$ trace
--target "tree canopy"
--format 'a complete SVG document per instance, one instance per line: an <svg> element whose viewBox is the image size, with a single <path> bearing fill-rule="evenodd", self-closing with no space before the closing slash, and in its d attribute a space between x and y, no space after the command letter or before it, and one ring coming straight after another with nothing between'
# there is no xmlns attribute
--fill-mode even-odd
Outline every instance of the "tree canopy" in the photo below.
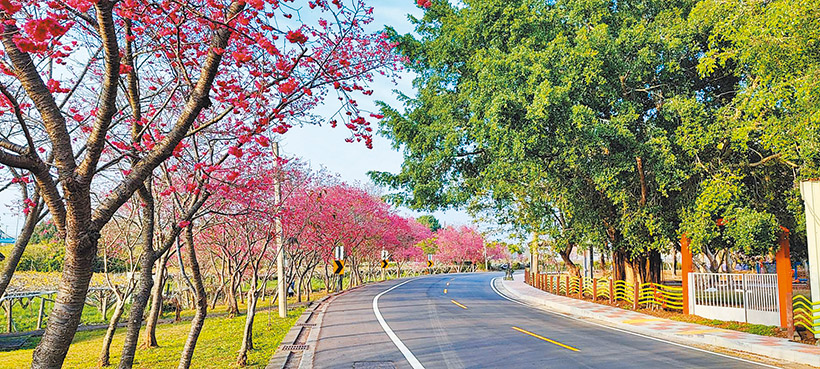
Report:
<svg viewBox="0 0 820 369"><path fill-rule="evenodd" d="M811 122L817 121L816 61L816 11L808 4L785 0L763 3L680 0L647 1L523 0L466 1L457 6L445 1L426 2L423 18L412 18L415 34L393 34L408 68L417 73L414 96L401 95L404 107L382 105L384 134L405 150L405 159L400 173L371 173L374 180L400 190L391 196L394 201L422 210L464 205L473 212L488 211L505 225L549 239L554 250L567 254L575 247L590 245L612 251L617 273L623 275L623 263L632 266L644 281L660 279L660 254L676 247L680 234L691 235L696 251L730 249L751 257L767 255L774 247L780 225L797 230L802 216L795 181L814 172L810 157L815 136ZM777 40L785 29L803 33L787 41ZM792 74L799 70L803 79L795 82Z"/></svg>

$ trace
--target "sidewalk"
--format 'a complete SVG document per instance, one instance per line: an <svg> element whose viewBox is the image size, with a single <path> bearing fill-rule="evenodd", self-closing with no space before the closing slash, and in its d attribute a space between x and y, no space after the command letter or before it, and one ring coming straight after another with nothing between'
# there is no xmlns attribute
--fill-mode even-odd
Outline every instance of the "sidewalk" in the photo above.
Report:
<svg viewBox="0 0 820 369"><path fill-rule="evenodd" d="M688 345L710 345L736 351L740 351L798 364L820 367L820 347L792 342L783 338L764 336L676 321L657 317L619 308L552 294L539 290L524 283L522 274L516 274L514 281L502 280L500 284L504 292L524 302L542 307L548 310L571 315L577 317L592 318L613 327L648 336Z"/></svg>

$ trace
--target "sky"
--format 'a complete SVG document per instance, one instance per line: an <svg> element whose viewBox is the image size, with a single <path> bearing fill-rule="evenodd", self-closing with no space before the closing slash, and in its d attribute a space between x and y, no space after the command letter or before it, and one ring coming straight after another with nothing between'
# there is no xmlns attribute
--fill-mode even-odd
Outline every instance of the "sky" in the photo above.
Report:
<svg viewBox="0 0 820 369"><path fill-rule="evenodd" d="M332 128L328 126L307 125L300 127L294 127L282 136L280 147L283 155L300 157L316 169L324 167L331 172L337 173L346 182L359 184L369 187L372 183L367 175L367 171L384 171L396 173L400 170L403 159L400 152L392 148L390 140L376 134L373 140L373 149L367 149L363 143L346 143L344 139L350 136L350 132L343 126ZM369 4L374 7L374 21L370 26L371 30L376 31L388 25L394 28L400 33L410 33L414 30L407 19L408 13L420 18L422 13L413 0L370 0ZM412 81L413 75L406 72L395 82L379 75L370 86L376 92L371 96L361 96L357 98L361 108L368 111L377 111L375 101L380 100L396 107L400 106L393 91L397 90L408 95L413 95ZM20 193L14 186L0 193L0 229L15 237L24 220L19 210ZM440 211L431 213L443 224L450 225L472 224L471 217L464 211L450 210L444 212ZM330 116L338 107L330 104L319 108L314 112L320 116ZM416 216L428 213L417 213L401 207L398 211L405 215Z"/></svg>
<svg viewBox="0 0 820 369"><path fill-rule="evenodd" d="M401 152L392 148L391 141L380 135L375 135L373 141L373 149L367 149L363 143L347 143L343 140L351 135L343 125L333 129L328 126L307 125L289 130L283 137L280 146L283 154L297 156L306 160L315 168L324 167L330 171L338 174L346 182L373 185L366 173L370 171L383 171L396 173L400 171L403 158ZM421 18L422 13L413 0L372 0L368 3L374 7L374 20L370 28L375 31L391 25L399 33L410 33L414 29L407 19L408 13ZM401 107L393 91L400 91L407 95L413 96L412 73L406 72L395 82L379 75L370 86L376 92L371 96L362 96L355 98L363 110L377 111L375 101L383 101L395 107ZM471 217L464 211L451 210L444 212L439 211L431 213L443 224L454 225L472 224ZM330 115L337 107L330 104L315 111L320 115ZM403 208L399 211L406 215L416 216L429 213L418 213Z"/></svg>

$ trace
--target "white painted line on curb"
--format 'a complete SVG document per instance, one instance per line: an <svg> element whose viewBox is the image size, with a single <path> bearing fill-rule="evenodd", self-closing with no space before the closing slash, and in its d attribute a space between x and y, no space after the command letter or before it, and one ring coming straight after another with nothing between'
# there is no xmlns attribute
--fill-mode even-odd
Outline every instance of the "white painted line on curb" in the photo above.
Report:
<svg viewBox="0 0 820 369"><path fill-rule="evenodd" d="M402 342L388 325L381 314L378 307L378 299L383 295L413 280L412 279L396 285L380 293L374 297L372 306L376 318L387 335L400 351L413 369L424 369L424 367L406 346Z"/></svg>
<svg viewBox="0 0 820 369"><path fill-rule="evenodd" d="M541 311L554 315L574 320L596 326L620 332L629 334L664 343L693 350L739 361L752 364L763 367L779 369L779 367L774 366L757 362L736 357L693 347L678 343L626 330L597 323L575 317L568 315L560 314L520 301L508 297L502 293L496 288L494 282L500 277L495 277L490 282L490 286L495 293L506 300Z"/></svg>

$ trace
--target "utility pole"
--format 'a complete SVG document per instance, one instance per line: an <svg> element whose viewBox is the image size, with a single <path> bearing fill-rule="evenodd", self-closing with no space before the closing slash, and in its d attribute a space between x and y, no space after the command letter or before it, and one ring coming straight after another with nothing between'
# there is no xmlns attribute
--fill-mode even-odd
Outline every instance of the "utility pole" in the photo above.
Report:
<svg viewBox="0 0 820 369"><path fill-rule="evenodd" d="M277 255L277 284L279 299L278 307L279 309L279 316L283 318L287 317L287 290L284 271L285 267L284 259L285 255L282 223L279 215L274 220L275 230L275 235L276 243L279 248ZM281 172L281 167L279 157L279 147L278 142L273 142L272 147L273 153L276 159L275 170L274 193L276 206L281 206L281 183L282 179Z"/></svg>

